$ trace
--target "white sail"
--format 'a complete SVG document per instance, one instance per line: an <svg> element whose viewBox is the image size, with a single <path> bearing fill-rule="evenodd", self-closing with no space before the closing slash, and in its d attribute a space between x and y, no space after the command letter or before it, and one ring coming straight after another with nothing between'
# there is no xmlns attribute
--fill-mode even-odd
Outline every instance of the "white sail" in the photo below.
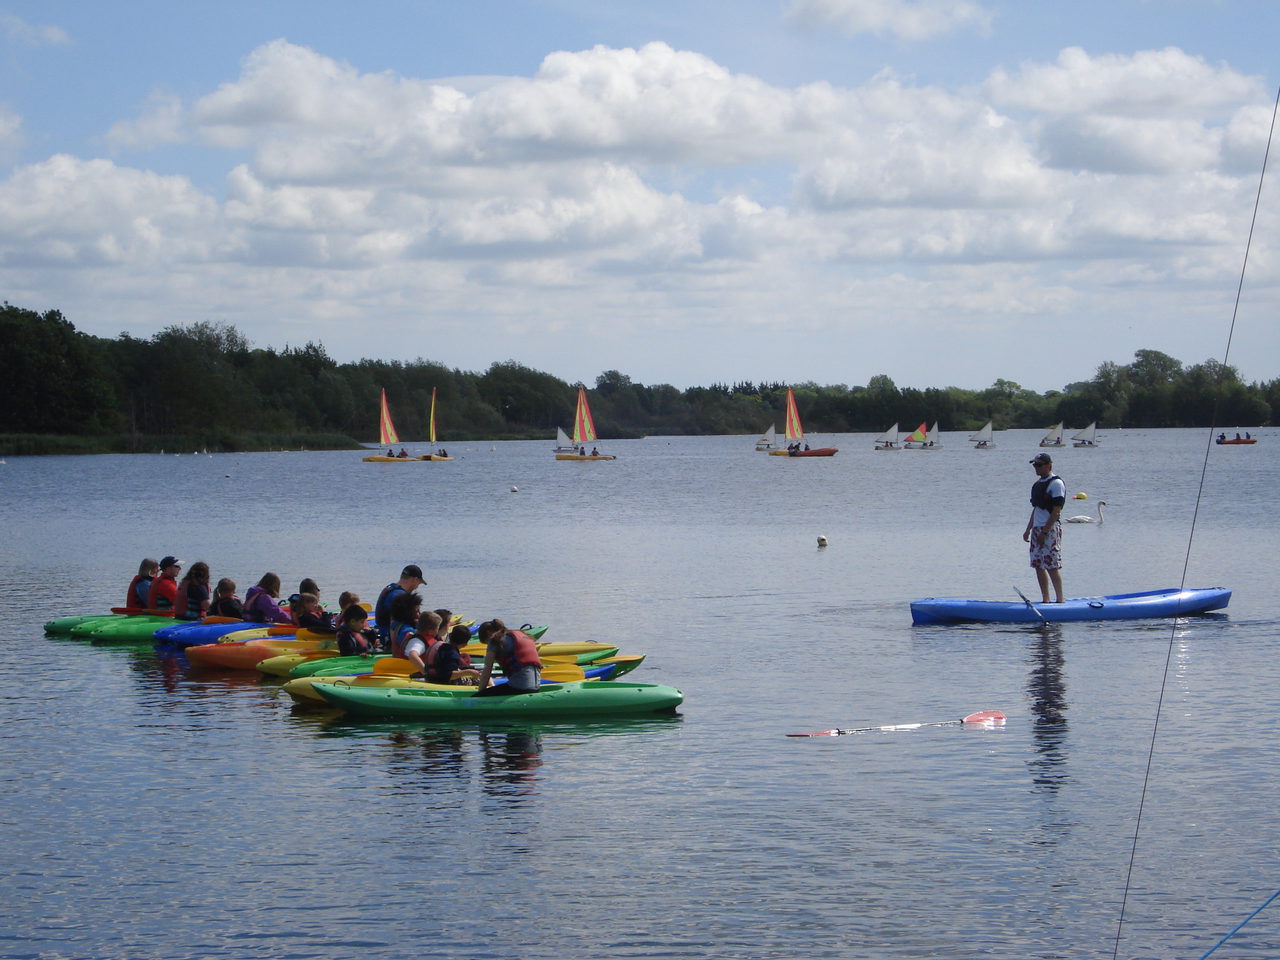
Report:
<svg viewBox="0 0 1280 960"><path fill-rule="evenodd" d="M1096 432L1097 424L1095 420L1085 428L1072 436L1075 446L1080 447L1089 447L1096 446Z"/></svg>
<svg viewBox="0 0 1280 960"><path fill-rule="evenodd" d="M1040 447L1063 446L1063 439L1062 439L1064 423L1060 422L1052 427L1051 427L1039 443Z"/></svg>
<svg viewBox="0 0 1280 960"><path fill-rule="evenodd" d="M896 421L894 424L875 439L875 450L897 450L901 449L898 442L899 434L899 425Z"/></svg>
<svg viewBox="0 0 1280 960"><path fill-rule="evenodd" d="M776 444L776 431L775 427L772 423L761 438L757 440L755 449L759 451L773 450Z"/></svg>
<svg viewBox="0 0 1280 960"><path fill-rule="evenodd" d="M990 449L996 447L993 438L993 422L989 420L979 430L969 437L970 441L975 443L975 449Z"/></svg>
<svg viewBox="0 0 1280 960"><path fill-rule="evenodd" d="M939 424L935 421L926 434L926 440L923 449L930 450L937 450L942 448L942 444L939 440Z"/></svg>
<svg viewBox="0 0 1280 960"><path fill-rule="evenodd" d="M557 427L556 446L554 452L570 452L576 450L569 437L562 428Z"/></svg>

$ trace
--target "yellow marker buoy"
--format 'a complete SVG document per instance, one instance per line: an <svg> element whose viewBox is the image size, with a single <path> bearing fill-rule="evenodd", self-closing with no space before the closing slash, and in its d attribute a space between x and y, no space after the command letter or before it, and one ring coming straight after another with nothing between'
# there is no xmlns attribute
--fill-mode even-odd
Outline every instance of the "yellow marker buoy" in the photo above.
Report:
<svg viewBox="0 0 1280 960"><path fill-rule="evenodd" d="M1083 492L1078 492L1073 499L1082 500L1088 499L1088 495Z"/></svg>

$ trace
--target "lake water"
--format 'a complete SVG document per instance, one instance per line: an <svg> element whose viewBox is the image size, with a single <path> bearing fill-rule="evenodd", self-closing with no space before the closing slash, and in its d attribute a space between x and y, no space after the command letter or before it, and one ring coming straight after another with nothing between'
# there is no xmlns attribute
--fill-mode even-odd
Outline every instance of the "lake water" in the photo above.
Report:
<svg viewBox="0 0 1280 960"><path fill-rule="evenodd" d="M834 459L792 460L752 452L752 437L659 438L603 444L616 463L555 463L548 442L451 445L455 463L363 464L352 452L13 458L1 466L0 655L10 680L0 704L6 906L0 926L4 958L777 958L1111 958L1166 659L1170 664L1118 955L1135 958L1197 957L1280 887L1274 843L1280 629L1272 562L1280 533L1275 435L1253 447L1211 448L1186 583L1235 589L1227 612L1181 622L913 628L907 603L930 594L1012 599L1035 588L1021 538L1038 432L1008 431L981 454L955 434L936 452L873 453L870 434L812 438L842 448ZM649 658L630 679L676 685L687 697L678 717L641 722L464 727L359 722L293 707L276 682L241 674L196 673L143 647L109 648L42 636L45 619L116 605L142 556L206 561L245 588L270 569L292 585L314 576L330 604L348 587L369 599L409 561L427 570L426 600L473 617L551 624L548 639L606 639ZM1072 514L1109 502L1105 524L1065 528L1065 582L1072 596L1177 586L1183 576L1207 431L1108 431L1100 449L1057 452ZM1004 729L930 728L798 741L786 732L950 719L987 707L1007 713ZM1214 956L1280 956L1280 906L1272 906Z"/></svg>

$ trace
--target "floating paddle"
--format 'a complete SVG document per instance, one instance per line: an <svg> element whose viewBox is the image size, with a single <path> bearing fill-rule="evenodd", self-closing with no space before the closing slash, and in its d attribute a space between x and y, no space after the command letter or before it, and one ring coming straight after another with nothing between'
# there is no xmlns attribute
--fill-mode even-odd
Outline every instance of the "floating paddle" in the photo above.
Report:
<svg viewBox="0 0 1280 960"><path fill-rule="evenodd" d="M1025 603L1039 619L1043 623L1047 624L1048 622L1038 609L1020 589L1015 586L1015 590Z"/></svg>
<svg viewBox="0 0 1280 960"><path fill-rule="evenodd" d="M834 729L807 733L787 734L788 737L803 737L834 736L874 732L886 732L912 730L927 726L957 725L970 724L998 725L1003 723L1007 717L998 710L985 710L969 715L957 720L951 720L849 729Z"/></svg>

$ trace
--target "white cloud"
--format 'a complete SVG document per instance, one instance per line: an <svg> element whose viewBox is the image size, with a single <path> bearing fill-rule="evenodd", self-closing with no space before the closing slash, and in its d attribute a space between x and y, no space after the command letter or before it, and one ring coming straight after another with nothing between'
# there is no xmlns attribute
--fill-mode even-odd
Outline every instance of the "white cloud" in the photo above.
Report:
<svg viewBox="0 0 1280 960"><path fill-rule="evenodd" d="M542 332L571 329L580 343L607 317L612 330L680 330L711 339L740 324L766 340L801 322L814 331L878 331L885 317L920 328L944 316L958 337L999 335L1018 318L1085 313L1101 324L1142 292L1170 300L1230 274L1242 212L1249 208L1270 111L1256 81L1173 50L1106 58L1067 49L1051 64L1026 64L973 90L921 86L886 73L850 89L819 82L789 89L727 70L706 56L661 45L551 53L534 75L452 83L358 70L302 47L277 40L250 53L237 76L189 104L158 93L137 117L112 127L111 143L137 148L185 137L215 162L233 149L221 198L185 179L62 154L16 170L0 183L0 276L14 301L43 283L82 297L96 317L113 301L156 300L124 312L132 319L172 323L198 303L199 316L227 318L268 342L323 338L337 356L402 355L405 338L429 326L433 356L503 342L503 353L555 370L556 352ZM21 133L20 117L0 111L0 143ZM891 353L892 334L879 331L874 342Z"/></svg>
<svg viewBox="0 0 1280 960"><path fill-rule="evenodd" d="M44 25L32 24L17 16L0 12L0 32L10 41L29 46L50 46L67 45L72 41L63 29L55 25Z"/></svg>
<svg viewBox="0 0 1280 960"><path fill-rule="evenodd" d="M1266 94L1257 78L1244 76L1226 66L1212 67L1202 58L1172 47L1156 51L1141 51L1131 55L1109 54L1094 56L1075 46L1062 50L1054 64L1025 63L1015 75L1001 68L992 72L986 88L995 103L1009 109L1023 109L1046 115L1071 114L1095 114L1131 118L1165 118L1192 117L1203 120Z"/></svg>
<svg viewBox="0 0 1280 960"><path fill-rule="evenodd" d="M890 35L906 41L920 41L939 35L970 28L985 32L990 26L991 14L985 7L967 0L792 0L785 14L790 21L805 26L833 27L850 36L863 34Z"/></svg>
<svg viewBox="0 0 1280 960"><path fill-rule="evenodd" d="M150 149L164 144L181 142L189 137L184 130L184 109L180 96L156 90L150 96L141 114L135 118L114 123L104 137L113 147L143 149Z"/></svg>

